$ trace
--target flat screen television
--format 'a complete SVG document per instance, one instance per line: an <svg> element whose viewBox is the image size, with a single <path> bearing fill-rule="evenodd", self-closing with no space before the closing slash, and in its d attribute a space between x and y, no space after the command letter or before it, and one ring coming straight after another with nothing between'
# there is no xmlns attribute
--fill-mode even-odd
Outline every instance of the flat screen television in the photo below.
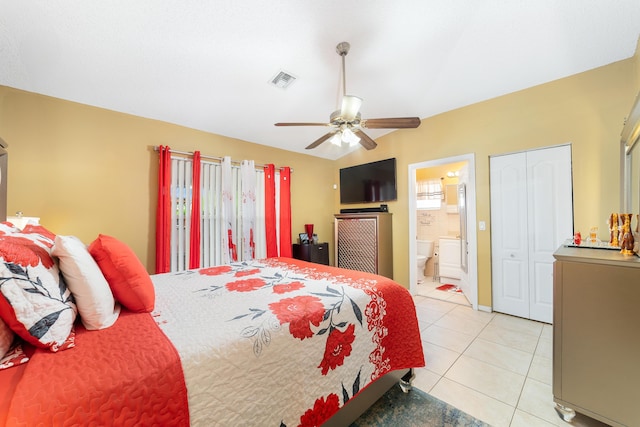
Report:
<svg viewBox="0 0 640 427"><path fill-rule="evenodd" d="M340 204L346 204L382 202L397 200L396 171L396 158L392 158L340 169Z"/></svg>

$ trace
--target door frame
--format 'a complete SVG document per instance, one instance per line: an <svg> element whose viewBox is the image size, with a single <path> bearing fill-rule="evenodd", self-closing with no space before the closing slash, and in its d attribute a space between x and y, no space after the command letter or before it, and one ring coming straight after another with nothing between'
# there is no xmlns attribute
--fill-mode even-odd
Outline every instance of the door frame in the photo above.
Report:
<svg viewBox="0 0 640 427"><path fill-rule="evenodd" d="M466 189L467 203L468 263L468 273L469 287L471 291L469 295L465 295L471 304L474 310L478 310L478 288L477 255L476 200L475 153L461 155L416 163L408 164L408 198L409 206L408 210L409 216L408 220L409 226L409 260L410 264L409 275L410 291L412 295L416 295L417 277L416 271L417 243L417 211L415 193L416 195L416 173L417 169L429 168L457 162L467 162L469 175Z"/></svg>

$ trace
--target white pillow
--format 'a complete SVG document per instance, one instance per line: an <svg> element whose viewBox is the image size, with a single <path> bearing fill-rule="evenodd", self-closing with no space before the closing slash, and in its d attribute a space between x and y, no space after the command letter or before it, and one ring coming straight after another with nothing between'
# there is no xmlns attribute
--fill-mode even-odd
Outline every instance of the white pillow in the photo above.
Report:
<svg viewBox="0 0 640 427"><path fill-rule="evenodd" d="M97 330L107 328L114 324L118 317L120 311L120 307L115 300L108 284L98 265L88 251L86 246L77 238L73 236L62 236L58 235L51 254L59 258L59 267L67 285L75 299L82 323L89 330Z"/></svg>

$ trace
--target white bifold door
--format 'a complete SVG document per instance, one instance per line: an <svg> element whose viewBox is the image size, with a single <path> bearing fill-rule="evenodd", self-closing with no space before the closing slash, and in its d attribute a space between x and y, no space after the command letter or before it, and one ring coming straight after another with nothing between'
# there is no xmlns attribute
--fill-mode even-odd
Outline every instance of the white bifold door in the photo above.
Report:
<svg viewBox="0 0 640 427"><path fill-rule="evenodd" d="M492 248L492 306L495 311L552 324L553 302L553 254L560 245L573 234L573 216L571 154L570 144L512 154L490 157L491 238Z"/></svg>

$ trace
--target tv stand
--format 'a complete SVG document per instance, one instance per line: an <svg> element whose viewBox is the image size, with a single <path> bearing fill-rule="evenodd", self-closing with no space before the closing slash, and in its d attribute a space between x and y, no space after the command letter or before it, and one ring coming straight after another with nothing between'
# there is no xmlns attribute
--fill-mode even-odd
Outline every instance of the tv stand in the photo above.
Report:
<svg viewBox="0 0 640 427"><path fill-rule="evenodd" d="M337 267L377 274L393 279L392 226L392 214L384 212L336 214L334 220L335 262Z"/></svg>
<svg viewBox="0 0 640 427"><path fill-rule="evenodd" d="M388 212L388 205L384 204L382 204L378 207L371 207L349 208L345 208L340 210L341 215L342 214L357 213L361 213L384 212Z"/></svg>

